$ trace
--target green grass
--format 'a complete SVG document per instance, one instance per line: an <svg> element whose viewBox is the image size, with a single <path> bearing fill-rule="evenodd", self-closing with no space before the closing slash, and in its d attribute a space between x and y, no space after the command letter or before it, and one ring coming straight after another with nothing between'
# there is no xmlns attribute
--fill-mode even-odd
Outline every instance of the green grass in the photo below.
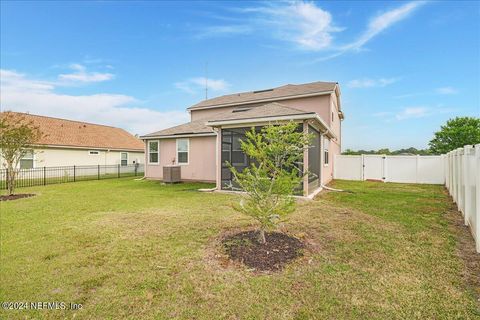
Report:
<svg viewBox="0 0 480 320"><path fill-rule="evenodd" d="M200 193L195 190L208 184L163 185L153 181L137 181L127 178L19 189L20 192L35 192L37 197L1 203L1 261L0 301L57 301L81 303L83 310L0 311L0 318L48 318L109 319L165 319L169 318L196 319L333 319L425 319L480 318L480 313L475 294L462 277L463 263L456 252L457 237L445 217L450 206L441 186L390 184L337 181L334 187L350 189L354 193L327 193L310 202L303 202L283 225L283 230L304 239L309 244L304 256L277 274L256 274L226 263L215 245L215 240L222 232L253 227L254 221L237 213L231 207L237 196L214 193Z"/></svg>

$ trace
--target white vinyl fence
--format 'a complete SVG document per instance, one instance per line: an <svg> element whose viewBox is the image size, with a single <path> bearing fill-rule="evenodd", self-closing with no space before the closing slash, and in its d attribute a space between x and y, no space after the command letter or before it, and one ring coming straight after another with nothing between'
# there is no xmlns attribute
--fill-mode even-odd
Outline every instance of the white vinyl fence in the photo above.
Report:
<svg viewBox="0 0 480 320"><path fill-rule="evenodd" d="M473 146L467 146L457 149L446 154L446 168L445 172L446 178L446 186L455 203L457 204L459 211L464 215L464 223L469 226L476 242L476 249L480 254L480 144Z"/></svg>
<svg viewBox="0 0 480 320"><path fill-rule="evenodd" d="M459 211L463 214L465 225L469 226L476 243L476 249L480 254L480 144L473 146L466 146L440 156L400 156L378 155L335 155L334 174L334 179L357 180L376 180L386 182L440 184L445 184Z"/></svg>
<svg viewBox="0 0 480 320"><path fill-rule="evenodd" d="M334 170L334 179L357 180L377 180L387 182L414 183L441 184L445 183L445 167L444 155L438 156L404 156L400 155L396 156L382 155L360 155L356 156L342 155L335 155Z"/></svg>

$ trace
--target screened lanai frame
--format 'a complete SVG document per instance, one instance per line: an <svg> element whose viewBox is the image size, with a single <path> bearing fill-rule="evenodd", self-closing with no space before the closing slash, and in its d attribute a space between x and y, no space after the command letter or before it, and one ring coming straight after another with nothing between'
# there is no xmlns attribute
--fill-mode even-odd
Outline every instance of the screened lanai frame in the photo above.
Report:
<svg viewBox="0 0 480 320"><path fill-rule="evenodd" d="M271 123L261 124L263 125L237 126L231 126L222 128L218 130L219 148L219 154L220 170L217 171L217 188L223 190L239 190L233 179L233 177L227 162L241 172L245 168L250 166L252 160L244 154L241 148L241 140L245 138L245 132L250 130L255 126L256 132L260 131L263 126ZM313 138L310 148L304 152L302 163L307 160L308 165L305 169L302 164L300 170L308 170L310 173L303 181L299 189L299 194L308 195L320 187L320 184L322 155L321 151L322 135L321 131L309 121L300 121L299 130L312 134Z"/></svg>

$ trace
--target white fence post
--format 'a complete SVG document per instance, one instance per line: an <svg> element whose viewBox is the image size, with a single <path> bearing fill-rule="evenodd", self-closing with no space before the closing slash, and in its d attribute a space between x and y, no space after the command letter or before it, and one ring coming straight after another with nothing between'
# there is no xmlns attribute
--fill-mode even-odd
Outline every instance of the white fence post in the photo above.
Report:
<svg viewBox="0 0 480 320"><path fill-rule="evenodd" d="M476 167L475 188L475 211L474 213L475 217L475 221L474 226L472 226L474 236L476 240L476 249L480 254L480 144L474 145L475 151L475 155L474 166Z"/></svg>

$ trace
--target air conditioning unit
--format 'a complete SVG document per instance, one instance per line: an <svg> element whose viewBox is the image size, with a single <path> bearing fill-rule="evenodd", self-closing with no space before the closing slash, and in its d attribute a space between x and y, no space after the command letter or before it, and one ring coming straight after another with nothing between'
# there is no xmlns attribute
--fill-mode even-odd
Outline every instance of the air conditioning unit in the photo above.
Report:
<svg viewBox="0 0 480 320"><path fill-rule="evenodd" d="M163 167L163 182L168 183L176 183L180 182L181 178L181 167L177 165L169 165Z"/></svg>

